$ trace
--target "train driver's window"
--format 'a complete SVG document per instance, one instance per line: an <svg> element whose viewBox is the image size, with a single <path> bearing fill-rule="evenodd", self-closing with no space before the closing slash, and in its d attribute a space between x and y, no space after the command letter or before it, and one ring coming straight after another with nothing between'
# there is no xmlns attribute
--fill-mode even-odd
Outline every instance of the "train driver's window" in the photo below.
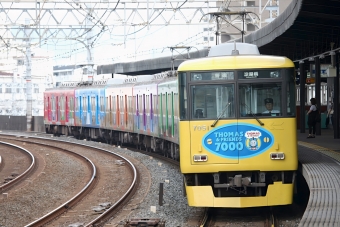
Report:
<svg viewBox="0 0 340 227"><path fill-rule="evenodd" d="M273 117L282 115L281 104L281 99L282 101L281 94L282 94L281 83L248 83L246 84L241 84L239 88L239 96L240 102L239 109L241 117L251 117L255 115L260 116L268 116Z"/></svg>
<svg viewBox="0 0 340 227"><path fill-rule="evenodd" d="M235 117L234 104L234 84L227 84L225 85L199 85L191 86L191 94L193 98L192 115L192 119L216 119L217 117L224 118L231 118Z"/></svg>

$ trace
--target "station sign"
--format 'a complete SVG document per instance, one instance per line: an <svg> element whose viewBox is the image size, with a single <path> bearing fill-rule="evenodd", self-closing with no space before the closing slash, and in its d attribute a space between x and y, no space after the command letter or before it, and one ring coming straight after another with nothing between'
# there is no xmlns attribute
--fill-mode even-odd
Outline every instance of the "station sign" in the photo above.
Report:
<svg viewBox="0 0 340 227"><path fill-rule="evenodd" d="M315 83L315 78L306 78L306 84L311 84Z"/></svg>
<svg viewBox="0 0 340 227"><path fill-rule="evenodd" d="M336 75L336 68L333 67L329 64L320 64L320 77L322 78L335 77ZM312 75L310 76L315 77L315 64L313 64L312 67ZM307 81L306 82L307 84Z"/></svg>

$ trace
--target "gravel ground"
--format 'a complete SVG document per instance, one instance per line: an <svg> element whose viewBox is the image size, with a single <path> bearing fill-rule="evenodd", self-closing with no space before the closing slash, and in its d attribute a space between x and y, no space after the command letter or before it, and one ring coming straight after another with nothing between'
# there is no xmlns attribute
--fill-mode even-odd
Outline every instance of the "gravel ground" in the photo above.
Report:
<svg viewBox="0 0 340 227"><path fill-rule="evenodd" d="M23 226L33 221L41 216L41 210L45 210L47 213L52 210L49 197L52 197L54 201L60 201L61 204L69 199L65 194L65 190L70 191L68 187L73 187L73 182L84 178L84 173L86 167L76 158L73 159L58 152L51 152L45 148L41 148L39 152L40 155L49 156L45 159L46 163L46 167L41 174L37 183L34 180L30 178L26 180L29 185L18 190L12 191L8 193L8 197L1 196L0 201L0 226L13 227ZM59 174L55 177L50 177L52 173L54 175ZM29 146L24 143L23 142L22 147ZM41 187L42 184L47 187ZM41 166L44 163L40 163Z"/></svg>
<svg viewBox="0 0 340 227"><path fill-rule="evenodd" d="M105 226L110 227L120 227L125 220L137 218L160 218L165 221L167 227L192 227L198 225L192 220L200 216L203 212L203 208L188 207L186 199L183 195L182 176L178 167L172 165L137 152L130 151L124 148L114 147L107 144L89 141L80 141L70 137L61 136L54 139L76 142L98 147L112 151L126 157L131 157L137 161L135 163L141 172L141 184L140 188L129 204L124 207L123 211L119 213ZM300 220L300 215L294 212L281 211L284 213L290 213L289 217L280 217L281 220L279 224L280 227L297 227ZM164 188L163 205L159 206L159 191L160 183L163 183ZM252 222L247 222L246 216L244 221L241 226L252 226ZM41 134L35 136L48 137L52 135ZM0 211L3 211L4 205L0 202ZM62 191L55 191L56 194L62 193ZM16 132L22 135L27 133L21 132ZM235 225L230 222L228 226L233 226ZM148 181L150 175L152 181ZM0 224L1 222L1 212L0 213ZM19 204L23 201L18 201Z"/></svg>
<svg viewBox="0 0 340 227"><path fill-rule="evenodd" d="M123 220L113 220L111 226L117 226L120 221L124 221L125 219L144 218L160 218L165 221L167 227L191 227L186 223L190 218L196 216L204 210L201 208L188 207L186 197L183 196L183 186L182 177L179 168L165 162L160 161L151 157L137 152L133 152L123 148L116 147L114 148L109 145L101 143L89 141L82 141L86 144L103 148L112 151L121 155L131 157L141 162L150 172L152 180L147 194L141 203L136 206ZM164 193L162 206L159 205L159 191L160 183L163 183L163 189ZM72 138L60 137L60 139L65 139L71 141L75 140ZM149 173L140 173L142 180L144 175Z"/></svg>
<svg viewBox="0 0 340 227"><path fill-rule="evenodd" d="M123 148L115 147L101 143L89 141L81 141L84 144L103 148L125 156L130 156L137 160L149 170L149 173L141 172L141 180L145 174L150 174L152 179L150 183L147 187L149 190L144 196L141 203L137 204L132 210L131 207L127 207L130 211L127 216L119 216L121 220L114 219L108 226L118 226L120 222L127 219L140 218L160 218L165 221L167 227L190 227L187 222L190 218L198 216L203 210L202 208L194 208L187 205L186 199L183 195L182 177L179 168L152 158L151 157L137 152L133 152ZM8 213L0 216L0 226L11 226L2 223L6 223L6 219L9 212L27 219L25 223L37 217L32 212L34 208L27 210L27 215L19 215L16 211L16 207L25 202L34 201L37 196L36 201L42 201L42 196L46 193L42 191L34 193L30 190L24 198L17 198L12 202L0 203L0 211L5 211ZM159 204L159 191L160 183L163 183L164 188L163 203L162 207ZM54 139L77 142L81 142L73 138L62 136ZM53 188L55 196L62 195L62 187L58 190ZM70 163L69 166L75 169L72 171L80 171L75 163ZM48 164L51 165L56 165L54 164L70 161L64 160L54 160L56 161ZM32 133L18 132L10 132L13 134L28 135L32 135ZM36 134L36 136L45 137L51 137L50 135ZM65 178L65 184L69 184L70 179ZM33 206L40 206L41 204L33 204ZM64 170L69 173L70 170ZM60 171L64 171L62 167ZM59 184L64 182L56 182Z"/></svg>

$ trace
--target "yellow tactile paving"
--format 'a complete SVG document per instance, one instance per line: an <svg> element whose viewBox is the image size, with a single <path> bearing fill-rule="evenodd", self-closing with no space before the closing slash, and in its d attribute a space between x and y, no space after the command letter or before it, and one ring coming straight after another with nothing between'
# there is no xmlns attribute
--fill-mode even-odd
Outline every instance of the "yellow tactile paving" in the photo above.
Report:
<svg viewBox="0 0 340 227"><path fill-rule="evenodd" d="M340 162L340 155L339 153L327 148L322 147L317 145L305 142L298 141L298 145L303 146L309 148L310 148L317 151L334 159L339 162Z"/></svg>

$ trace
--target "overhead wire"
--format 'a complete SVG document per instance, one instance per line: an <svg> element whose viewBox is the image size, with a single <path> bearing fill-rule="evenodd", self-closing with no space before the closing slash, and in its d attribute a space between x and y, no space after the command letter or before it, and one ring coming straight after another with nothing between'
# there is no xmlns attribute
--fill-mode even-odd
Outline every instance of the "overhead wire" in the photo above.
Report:
<svg viewBox="0 0 340 227"><path fill-rule="evenodd" d="M129 36L135 34L139 32L147 26L147 25L152 23L153 22L164 12L165 8L163 8L152 20L147 23L149 24L142 26L144 27L140 29L131 33L126 34L126 36ZM94 44L100 35L104 32L108 31L108 28L104 26L105 27L102 27L101 31L95 35L91 37L90 38L90 39L95 38L95 39L91 44L92 47L94 47ZM99 23L100 23L102 19L105 15L107 13L107 9L103 14L96 22L92 27L92 28L83 33L79 36L75 37L77 38L81 37L87 33ZM85 9L84 8L80 6L80 9L75 8L71 3L66 0L64 1L80 13L85 17L87 16L85 14L81 12L81 10L85 11ZM162 27L156 31L153 32L142 37L143 39L148 36L153 34L164 28L166 26L164 26ZM41 13L44 7L46 0L44 0L43 6L40 8L39 13L39 17L37 18L40 18ZM188 0L186 0L179 6L174 9L177 10L181 8L187 1ZM111 10L110 14L116 9L120 1L120 0L116 3L115 9ZM56 32L49 34L49 37L43 39L46 40L50 37ZM6 46L8 44L2 39ZM72 38L70 39L74 39L76 38ZM138 48L139 49L141 43ZM57 45L60 46L60 44ZM46 44L41 44L44 45Z"/></svg>
<svg viewBox="0 0 340 227"><path fill-rule="evenodd" d="M68 38L71 39L75 39L79 38L83 36L89 32L99 23L101 23L101 28L100 32L95 35L91 37L88 38L91 39L95 39L91 44L92 47L100 35L102 33L107 31L109 29L108 28L105 24L101 22L101 20L107 12L107 9L99 19L97 19L96 23L92 25L93 26L85 31L85 32L78 36L73 38ZM77 8L72 5L69 1L65 0L63 1L72 7L72 8L76 10L80 13L85 17L87 17L87 13L85 9L85 8L80 5L80 9ZM158 14L158 15L149 22L147 23L150 24L154 21L162 14L165 9L164 7ZM135 34L139 32L144 29L147 25L144 26L144 27L138 30L131 33L126 34L125 36L127 36ZM115 8L112 10L111 10L110 14L114 11L115 11L117 7L120 2L120 1L121 0L117 1ZM180 9L187 1L187 0L180 5L180 6L176 8L176 10ZM43 9L44 8L42 6L39 11L39 15L38 18L40 18L41 13ZM45 5L46 0L44 0L44 2L43 6ZM80 11L85 11L86 14L85 14ZM107 29L104 28L106 27Z"/></svg>
<svg viewBox="0 0 340 227"><path fill-rule="evenodd" d="M158 18L162 13L165 9L164 7L159 14L152 20L148 23L150 24ZM127 35L132 35L146 28L147 26L148 25L144 25L144 27L143 27L137 31L136 31L132 33L126 34ZM183 2L180 6L175 9L176 10L180 9L188 0L185 0L185 2ZM172 15L171 19L173 17ZM124 35L119 35L122 36Z"/></svg>

